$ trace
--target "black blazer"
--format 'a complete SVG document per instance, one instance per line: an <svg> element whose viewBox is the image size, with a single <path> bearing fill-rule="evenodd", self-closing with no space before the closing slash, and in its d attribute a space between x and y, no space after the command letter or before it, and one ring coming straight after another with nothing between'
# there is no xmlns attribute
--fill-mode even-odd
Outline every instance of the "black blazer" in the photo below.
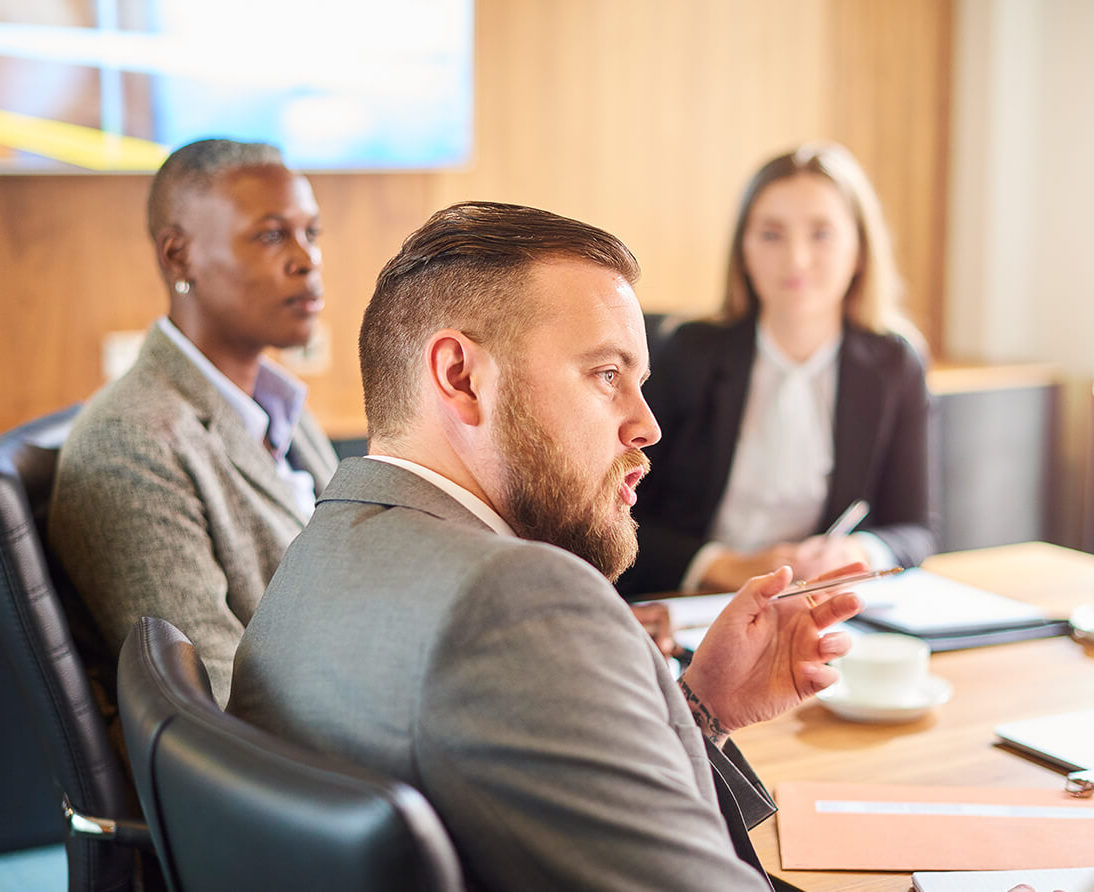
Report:
<svg viewBox="0 0 1094 892"><path fill-rule="evenodd" d="M694 321L680 326L655 355L645 395L662 429L662 440L646 450L653 467L639 489L634 515L639 524L639 555L635 566L621 577L618 587L625 597L677 589L695 552L706 543L717 507L726 489L746 400L755 351L755 319L750 318L728 325ZM846 323L840 352L835 417L834 463L826 504L816 532L823 532L854 499L867 499L872 511L861 528L875 534L890 547L901 566L914 566L934 550L928 476L930 407L921 360L906 340L896 335L879 335Z"/></svg>

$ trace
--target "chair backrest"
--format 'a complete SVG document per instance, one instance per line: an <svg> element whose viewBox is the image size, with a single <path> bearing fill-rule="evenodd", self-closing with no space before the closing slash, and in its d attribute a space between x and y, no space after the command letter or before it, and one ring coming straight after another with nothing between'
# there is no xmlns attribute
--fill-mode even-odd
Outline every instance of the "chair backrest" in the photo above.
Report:
<svg viewBox="0 0 1094 892"><path fill-rule="evenodd" d="M130 817L126 796L127 781L119 759L109 743L106 728L92 693L82 659L76 649L63 602L54 581L59 571L51 570L42 539L58 449L78 408L74 406L0 435L0 639L24 701L25 713L40 739L56 791L54 806L60 815L62 796L66 794L78 812L113 818ZM69 837L66 841L70 890L120 890L129 888L132 878L133 853L128 849L83 838Z"/></svg>
<svg viewBox="0 0 1094 892"><path fill-rule="evenodd" d="M383 890L461 890L460 868L452 844L430 804L412 787L292 745L221 711L213 699L204 667L188 638L164 620L145 617L137 622L123 646L118 669L119 707L137 789L169 887L187 892L235 892L239 889L296 890L301 888Z"/></svg>

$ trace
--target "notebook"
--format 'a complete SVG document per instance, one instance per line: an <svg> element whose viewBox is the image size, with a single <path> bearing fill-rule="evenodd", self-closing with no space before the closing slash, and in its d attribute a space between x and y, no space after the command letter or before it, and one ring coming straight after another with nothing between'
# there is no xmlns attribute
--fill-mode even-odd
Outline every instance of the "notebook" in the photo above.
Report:
<svg viewBox="0 0 1094 892"><path fill-rule="evenodd" d="M1033 718L1006 723L997 727L994 731L1003 743L1018 750L1049 762L1066 771L1094 769L1094 709L1078 711ZM1092 845L1092 864L1094 864L1094 845Z"/></svg>
<svg viewBox="0 0 1094 892"><path fill-rule="evenodd" d="M935 652L1029 638L1066 634L1069 628L1067 620L1050 618L1038 608L1020 601L937 575L921 568L912 568L896 576L874 580L853 587L866 604L863 612L849 622L861 628L915 635L928 641Z"/></svg>
<svg viewBox="0 0 1094 892"><path fill-rule="evenodd" d="M1094 868L1062 868L1057 869L989 871L915 872L912 876L915 892L1006 892L1022 882L1040 892L1094 892Z"/></svg>

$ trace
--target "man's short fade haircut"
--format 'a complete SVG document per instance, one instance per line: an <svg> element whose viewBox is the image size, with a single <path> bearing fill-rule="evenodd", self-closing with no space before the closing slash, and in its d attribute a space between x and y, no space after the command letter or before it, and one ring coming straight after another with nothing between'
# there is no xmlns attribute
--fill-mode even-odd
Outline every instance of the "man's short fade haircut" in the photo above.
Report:
<svg viewBox="0 0 1094 892"><path fill-rule="evenodd" d="M395 438L404 432L417 407L418 371L424 346L433 333L444 328L457 329L505 360L515 349L521 333L542 317L547 309L520 299L532 264L559 259L583 260L616 272L633 285L639 275L639 265L628 248L616 237L596 227L536 208L492 202L463 202L439 211L406 239L398 253L383 267L361 326L359 349L369 436Z"/></svg>
<svg viewBox="0 0 1094 892"><path fill-rule="evenodd" d="M228 171L246 167L269 165L285 165L279 148L269 144L257 142L241 142L228 139L214 138L196 141L178 148L165 160L153 178L148 200L147 219L149 233L154 240L163 227L173 222L181 197L193 191L203 191L209 189L216 177Z"/></svg>

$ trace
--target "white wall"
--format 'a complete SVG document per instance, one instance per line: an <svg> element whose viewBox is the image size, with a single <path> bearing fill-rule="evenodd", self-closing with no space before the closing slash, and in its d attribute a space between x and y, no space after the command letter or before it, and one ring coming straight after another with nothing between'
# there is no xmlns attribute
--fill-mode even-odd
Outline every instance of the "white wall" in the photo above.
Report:
<svg viewBox="0 0 1094 892"><path fill-rule="evenodd" d="M1035 259L1039 278L1029 300L1039 320L1036 339L1042 356L1059 359L1069 371L1094 376L1094 49L1094 3L1089 0L1052 0L1044 4L1041 40L1042 47L1040 105L1038 118L1040 174L1037 181Z"/></svg>
<svg viewBox="0 0 1094 892"><path fill-rule="evenodd" d="M946 352L954 358L995 362L1036 360L1057 362L1068 376L1094 376L1094 52L1094 2L1090 0L957 0L954 39L954 94L951 151L946 326Z"/></svg>
<svg viewBox="0 0 1094 892"><path fill-rule="evenodd" d="M1094 375L1094 50L1094 0L956 0L944 347L947 358L994 363L1034 361L1055 363L1065 384L1059 433L1061 445L1058 503L1060 528L1070 545L1094 540L1094 507L1084 493L1094 492L1094 421L1091 380Z"/></svg>

